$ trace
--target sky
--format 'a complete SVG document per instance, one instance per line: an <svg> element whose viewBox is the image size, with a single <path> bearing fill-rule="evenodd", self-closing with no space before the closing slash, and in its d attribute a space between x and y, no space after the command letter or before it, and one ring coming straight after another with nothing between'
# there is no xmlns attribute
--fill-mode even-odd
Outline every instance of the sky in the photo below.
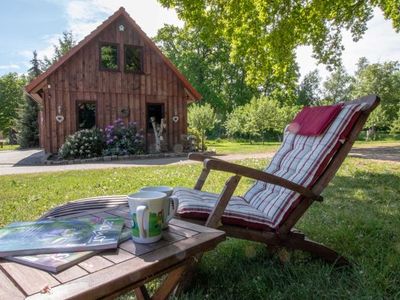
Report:
<svg viewBox="0 0 400 300"><path fill-rule="evenodd" d="M32 51L36 50L41 58L46 55L51 57L53 52L53 46L64 30L71 30L78 41L82 39L113 13L122 6L150 37L155 36L159 28L166 24L174 24L180 26L184 24L178 19L174 10L168 10L164 8L155 0L22 0L2 1L0 5L0 75L10 72L25 73L30 66L29 62L32 57ZM345 49L342 56L345 68L352 74L359 57L364 56L372 63L390 60L400 60L400 33L395 33L390 21L384 19L380 10L376 9L373 17L368 23L368 29L362 40L356 43L352 41L350 33L345 32L343 40ZM307 73L317 68L324 79L329 74L323 65L317 65L312 56L311 47L299 47L296 52L302 78Z"/></svg>

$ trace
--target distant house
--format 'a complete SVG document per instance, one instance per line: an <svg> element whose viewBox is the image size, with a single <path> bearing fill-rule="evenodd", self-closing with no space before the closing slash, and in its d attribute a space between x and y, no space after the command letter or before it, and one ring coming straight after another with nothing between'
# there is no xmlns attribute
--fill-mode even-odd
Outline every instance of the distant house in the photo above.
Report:
<svg viewBox="0 0 400 300"><path fill-rule="evenodd" d="M162 117L166 122L166 139L169 149L180 143L181 135L187 132L187 104L192 101L199 100L201 96L181 73L161 52L152 41L140 28L122 7L47 70L25 87L26 91L41 107L39 119L40 131L40 144L46 152L55 153L64 142L67 136L81 129L94 127L103 128L120 117L126 123L134 121L144 130L148 147L155 142L150 120L153 115L159 123Z"/></svg>

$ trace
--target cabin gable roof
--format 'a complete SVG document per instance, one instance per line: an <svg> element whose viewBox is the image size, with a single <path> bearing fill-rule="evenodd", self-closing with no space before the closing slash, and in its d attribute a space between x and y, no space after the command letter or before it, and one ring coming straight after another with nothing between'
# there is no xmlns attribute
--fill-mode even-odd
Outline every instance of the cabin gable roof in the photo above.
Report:
<svg viewBox="0 0 400 300"><path fill-rule="evenodd" d="M201 96L185 77L165 55L161 51L149 37L144 32L140 27L128 14L123 7L122 7L106 20L68 52L64 55L47 70L29 83L25 88L27 93L37 92L45 83L47 78L66 62L70 60L74 55L91 41L117 19L122 16L127 20L128 25L135 29L146 44L161 57L164 62L173 72L182 83L186 91L191 95L194 100L200 100Z"/></svg>

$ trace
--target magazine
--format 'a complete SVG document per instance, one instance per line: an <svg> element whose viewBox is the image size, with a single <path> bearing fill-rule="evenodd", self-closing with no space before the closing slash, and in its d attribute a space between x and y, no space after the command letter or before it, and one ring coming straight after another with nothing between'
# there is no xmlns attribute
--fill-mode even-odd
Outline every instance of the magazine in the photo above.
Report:
<svg viewBox="0 0 400 300"><path fill-rule="evenodd" d="M84 251L82 252L59 253L47 254L43 254L27 256L11 256L5 257L5 259L47 271L57 273L66 269L100 252L98 251ZM118 242L121 243L131 238L131 231L129 227L124 227Z"/></svg>
<svg viewBox="0 0 400 300"><path fill-rule="evenodd" d="M104 218L94 217L84 217L75 219L61 220L56 219L31 222L20 222L11 224L4 228L0 229L0 257L38 254L82 251L110 249L117 247L122 228L124 224L124 219L119 217L108 217Z"/></svg>

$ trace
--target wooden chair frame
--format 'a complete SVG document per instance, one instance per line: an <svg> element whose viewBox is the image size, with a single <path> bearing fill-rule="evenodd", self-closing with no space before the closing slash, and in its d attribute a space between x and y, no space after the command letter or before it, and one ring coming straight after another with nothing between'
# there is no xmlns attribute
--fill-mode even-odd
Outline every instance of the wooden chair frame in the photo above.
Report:
<svg viewBox="0 0 400 300"><path fill-rule="evenodd" d="M308 239L305 235L294 228L295 225L314 201L322 201L323 199L320 194L332 179L348 154L351 149L353 144L366 122L371 112L378 106L380 99L375 95L371 95L346 103L345 105L360 103L366 104L351 130L348 137L335 154L322 174L310 190L309 189L290 181L268 173L247 167L231 163L197 153L193 153L189 154L189 159L197 161L203 162L203 169L196 183L194 189L201 190L211 170L223 171L235 174L227 180L214 208L205 222L187 218L181 218L187 221L203 224L207 226L224 230L228 236L264 243L273 247L282 247L302 250L308 252L329 262L338 265L345 265L349 264L348 260L343 257L335 251L323 245ZM258 230L236 226L224 225L221 222L221 217L239 182L242 177L246 177L287 188L302 195L302 199L299 205L292 211L287 219L281 224L277 230L272 229L268 230Z"/></svg>

